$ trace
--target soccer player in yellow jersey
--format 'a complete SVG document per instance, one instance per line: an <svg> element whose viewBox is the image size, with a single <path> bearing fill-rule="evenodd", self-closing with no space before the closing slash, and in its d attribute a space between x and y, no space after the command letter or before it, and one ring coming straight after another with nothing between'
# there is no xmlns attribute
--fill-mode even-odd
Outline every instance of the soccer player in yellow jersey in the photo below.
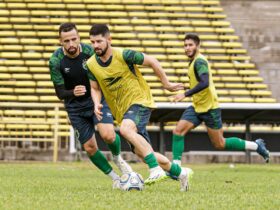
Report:
<svg viewBox="0 0 280 210"><path fill-rule="evenodd" d="M223 133L221 115L221 111L219 107L218 98L213 81L210 66L206 58L199 52L200 40L196 34L186 34L184 41L184 49L186 54L190 60L188 69L188 73L190 84L190 89L183 93L174 96L172 100L176 102L180 101L186 97L192 97L193 106L187 108L182 115L176 127L173 131L172 147L173 155L173 162L181 164L181 159L184 148L184 136L192 129L204 122L207 128L208 135L215 148L223 150L253 150L258 152L268 163L269 159L269 152L266 148L263 140L259 139L254 142L250 141L247 141L234 137L227 138L223 137Z"/></svg>
<svg viewBox="0 0 280 210"><path fill-rule="evenodd" d="M183 89L183 85L179 83L170 83L159 63L156 59L142 53L127 49L113 48L111 42L110 32L108 28L105 24L94 24L90 31L90 40L96 54L87 61L87 65L90 71L89 77L91 81L92 97L94 100L96 117L100 119L102 118L100 99L101 89L114 117L120 125L120 133L129 143L133 152L139 156L149 167L150 171L149 177L145 180L145 184L149 185L159 181L165 179L166 175L163 169L172 175L177 176L181 182L181 191L187 191L188 187L189 179L192 173L192 169L182 168L177 164L172 163L164 156L159 153L154 152L150 144L150 141L146 127L150 117L151 111L155 106L149 87L136 65L142 65L151 67L160 79L164 88L173 91Z"/></svg>

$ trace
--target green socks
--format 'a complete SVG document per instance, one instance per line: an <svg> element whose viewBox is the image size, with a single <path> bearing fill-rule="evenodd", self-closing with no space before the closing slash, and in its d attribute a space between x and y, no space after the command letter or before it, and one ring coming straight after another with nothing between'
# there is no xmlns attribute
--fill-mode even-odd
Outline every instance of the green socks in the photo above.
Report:
<svg viewBox="0 0 280 210"><path fill-rule="evenodd" d="M98 151L93 155L90 157L89 157L92 163L103 172L103 173L108 174L112 171L112 167L111 166L108 162L106 158L100 150L96 150Z"/></svg>
<svg viewBox="0 0 280 210"><path fill-rule="evenodd" d="M149 167L151 170L151 168L155 168L155 167L159 166L155 156L153 153L151 153L145 157L144 156L144 160Z"/></svg>
<svg viewBox="0 0 280 210"><path fill-rule="evenodd" d="M120 154L121 148L121 144L120 137L116 132L116 137L114 142L111 144L107 144L109 148L112 153L112 154L116 156Z"/></svg>
<svg viewBox="0 0 280 210"><path fill-rule="evenodd" d="M182 154L184 151L184 136L180 136L180 135L173 134L172 139L172 148L173 156L173 160L181 160L182 156Z"/></svg>
<svg viewBox="0 0 280 210"><path fill-rule="evenodd" d="M181 173L182 169L181 168L178 164L172 163L171 165L170 172L169 170L170 175L179 177L179 176Z"/></svg>
<svg viewBox="0 0 280 210"><path fill-rule="evenodd" d="M245 141L236 137L232 137L228 138L225 138L225 150L235 150L244 151L245 149Z"/></svg>

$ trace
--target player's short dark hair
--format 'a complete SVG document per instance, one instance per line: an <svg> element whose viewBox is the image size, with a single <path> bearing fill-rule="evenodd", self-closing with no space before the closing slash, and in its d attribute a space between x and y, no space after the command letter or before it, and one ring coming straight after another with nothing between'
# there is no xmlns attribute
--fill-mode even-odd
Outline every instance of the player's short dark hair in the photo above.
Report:
<svg viewBox="0 0 280 210"><path fill-rule="evenodd" d="M193 33L189 33L185 35L184 41L187 40L193 40L197 46L198 45L200 44L200 39L198 35Z"/></svg>
<svg viewBox="0 0 280 210"><path fill-rule="evenodd" d="M74 29L77 31L78 31L76 25L73 23L67 22L69 23L64 23L60 25L59 30L59 36L60 36L62 32L68 32Z"/></svg>
<svg viewBox="0 0 280 210"><path fill-rule="evenodd" d="M110 31L107 25L105 24L96 24L92 25L92 26L89 33L90 36L95 36L100 35L104 36L111 33L110 32Z"/></svg>

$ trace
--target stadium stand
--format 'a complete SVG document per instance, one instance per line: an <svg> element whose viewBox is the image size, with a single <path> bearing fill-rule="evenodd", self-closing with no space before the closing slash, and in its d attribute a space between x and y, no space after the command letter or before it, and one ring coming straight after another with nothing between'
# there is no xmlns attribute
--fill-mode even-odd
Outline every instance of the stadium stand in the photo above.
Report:
<svg viewBox="0 0 280 210"><path fill-rule="evenodd" d="M17 103L26 104L32 102L42 103L42 107L50 103L57 104L59 101L55 95L48 71L48 60L52 52L59 46L57 30L60 23L71 21L77 24L83 42L89 43L88 34L91 24L96 23L104 23L109 24L113 39L113 46L126 47L145 52L156 57L164 68L170 80L176 82L184 82L188 88L186 56L183 51L183 38L185 33L190 32L198 33L202 39L201 52L207 56L212 66L213 76L220 98L220 102L235 103L276 103L275 99L259 74L259 70L251 60L231 25L227 20L219 1L215 0L157 0L151 1L141 0L64 0L58 2L51 0L3 0L0 4L0 103ZM47 136L51 137L53 133L51 124L34 125L14 123L19 121L38 120L42 122L51 122L54 112L43 110L36 111L32 106L29 111L25 106L0 110L1 120L0 127L1 146L15 144L11 142L1 142L3 140L12 137L25 136L29 138ZM168 102L168 97L171 93L162 89L158 79L149 68L140 68L150 85L156 102ZM68 149L69 126L65 112L61 112L59 120L61 124L58 132L60 148ZM13 123L6 122L6 119L12 119ZM190 98L186 98L184 102L189 102ZM38 130L32 130L37 126ZM270 126L268 130L274 130ZM31 144L38 145L36 142Z"/></svg>

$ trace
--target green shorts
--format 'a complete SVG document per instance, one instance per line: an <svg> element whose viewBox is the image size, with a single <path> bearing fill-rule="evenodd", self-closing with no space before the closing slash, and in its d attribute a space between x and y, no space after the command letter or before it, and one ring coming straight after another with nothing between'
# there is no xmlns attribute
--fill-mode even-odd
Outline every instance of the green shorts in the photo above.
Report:
<svg viewBox="0 0 280 210"><path fill-rule="evenodd" d="M194 108L195 107L191 106L187 108L182 115L180 120L185 120L190 122L194 124L195 127L199 125L203 122L205 122L206 126L212 129L218 129L222 128L221 110L220 108L212 109L211 109L204 113L199 113L195 112Z"/></svg>

